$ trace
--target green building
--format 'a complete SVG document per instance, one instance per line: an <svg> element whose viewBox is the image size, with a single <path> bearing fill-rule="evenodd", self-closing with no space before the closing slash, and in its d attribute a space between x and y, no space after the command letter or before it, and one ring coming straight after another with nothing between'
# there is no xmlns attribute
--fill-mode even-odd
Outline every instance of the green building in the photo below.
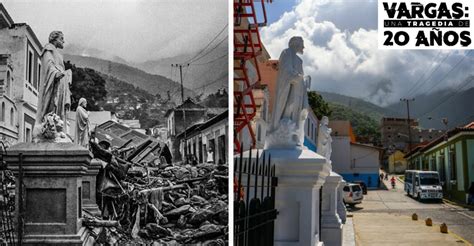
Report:
<svg viewBox="0 0 474 246"><path fill-rule="evenodd" d="M461 201L466 201L467 191L474 179L474 122L464 127L455 128L449 131L444 135L434 140L423 146L419 146L414 149L405 156L409 164L409 169L438 171L445 195L445 197Z"/></svg>

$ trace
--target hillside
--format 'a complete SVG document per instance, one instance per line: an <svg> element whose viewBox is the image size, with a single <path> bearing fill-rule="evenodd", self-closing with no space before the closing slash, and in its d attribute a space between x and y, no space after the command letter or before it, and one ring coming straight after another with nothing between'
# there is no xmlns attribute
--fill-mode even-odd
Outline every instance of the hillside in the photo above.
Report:
<svg viewBox="0 0 474 246"><path fill-rule="evenodd" d="M357 137L357 141L368 143L373 143L378 144L380 141L380 130L379 132L380 121L372 116L358 111L341 104L332 102L328 102L329 104L329 108L333 111L330 117L330 120L346 120L350 121L353 128L354 132Z"/></svg>
<svg viewBox="0 0 474 246"><path fill-rule="evenodd" d="M362 99L356 98L335 93L327 92L317 92L321 94L324 100L331 103L335 103L339 105L344 106L354 111L362 114L367 115L374 119L378 121L385 115L387 114L388 109L381 107L369 102Z"/></svg>
<svg viewBox="0 0 474 246"><path fill-rule="evenodd" d="M222 88L228 88L228 49L227 45L221 45L212 52L203 57L203 58L191 63L189 67L183 67L183 71L184 85L192 90L197 94L201 94L206 96ZM158 74L173 78L176 80L179 78L179 69L171 69L171 64L183 63L193 57L196 54L191 54L189 55L182 55L174 57L160 59L133 64L133 66L152 74Z"/></svg>
<svg viewBox="0 0 474 246"><path fill-rule="evenodd" d="M445 90L434 92L428 95L421 95L415 96L415 101L410 102L410 115L420 121L420 125L424 128L446 129L441 120L443 118L448 118L448 127L451 128L464 125L474 120L473 102L474 94L474 88L470 88L463 91ZM393 111L399 111L406 115L406 105L404 104L397 103L388 106L387 108ZM466 79L474 79L474 76L472 76ZM470 84L474 84L473 80Z"/></svg>
<svg viewBox="0 0 474 246"><path fill-rule="evenodd" d="M170 91L173 99L180 102L180 97L176 96L180 94L180 84L174 82L169 79L159 75L150 74L136 68L126 65L96 58L64 54L64 61L70 61L78 67L86 67L91 68L101 73L112 76L118 79L134 85L154 95L158 94L163 98L167 95L167 91ZM191 90L185 88L185 97L194 97L195 93Z"/></svg>

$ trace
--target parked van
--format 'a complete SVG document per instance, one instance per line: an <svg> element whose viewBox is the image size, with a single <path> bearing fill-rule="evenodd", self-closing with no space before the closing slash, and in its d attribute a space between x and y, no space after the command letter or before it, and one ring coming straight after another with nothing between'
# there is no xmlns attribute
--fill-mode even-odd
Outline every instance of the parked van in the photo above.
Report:
<svg viewBox="0 0 474 246"><path fill-rule="evenodd" d="M440 183L439 176L438 172L434 171L405 170L405 182L404 189L408 195L418 199L418 200L427 199L437 199L441 200L443 198L443 194L442 187Z"/></svg>

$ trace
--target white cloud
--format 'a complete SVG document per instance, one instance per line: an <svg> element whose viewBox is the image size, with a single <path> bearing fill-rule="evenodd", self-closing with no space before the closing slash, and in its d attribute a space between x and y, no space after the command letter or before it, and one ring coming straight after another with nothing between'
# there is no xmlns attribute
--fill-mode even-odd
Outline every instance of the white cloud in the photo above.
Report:
<svg viewBox="0 0 474 246"><path fill-rule="evenodd" d="M395 50L378 50L377 46L376 13L376 0L362 3L353 1L324 1L301 0L292 10L285 12L279 20L262 29L262 39L273 59L278 59L280 52L287 47L288 40L293 36L302 36L305 42L305 48L303 57L305 73L312 76L314 90L335 92L366 99L382 105L397 101L402 97L406 96L413 85L425 72L429 71L421 81L424 81L449 51L428 50L421 51ZM425 92L435 85L466 53L462 51L452 53L429 79L416 93ZM448 86L456 86L474 71L473 57L467 57L465 61L434 89L444 88Z"/></svg>

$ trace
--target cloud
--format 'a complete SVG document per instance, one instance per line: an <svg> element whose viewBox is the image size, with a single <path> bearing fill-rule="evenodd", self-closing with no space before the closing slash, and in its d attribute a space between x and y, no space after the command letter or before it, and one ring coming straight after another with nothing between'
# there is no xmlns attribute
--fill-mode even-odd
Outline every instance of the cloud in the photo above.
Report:
<svg viewBox="0 0 474 246"><path fill-rule="evenodd" d="M444 80L440 81L453 67L456 63L466 55L466 51L432 50L377 50L377 1L323 1L301 0L296 6L284 13L280 19L266 27L262 28L262 39L272 58L278 59L280 52L287 47L289 39L293 36L302 36L305 42L305 48L303 57L305 73L312 77L314 90L334 92L362 98L381 105L386 105L396 101L410 93L421 94L430 90L436 90L459 85L466 77L473 73L474 67L473 57L469 56L452 71ZM409 91L417 81L419 89L415 87L415 91ZM450 56L442 62L443 58L448 55Z"/></svg>
<svg viewBox="0 0 474 246"><path fill-rule="evenodd" d="M50 0L3 0L3 4L15 22L25 22L31 26L41 42L45 43L50 32L54 30L62 30L65 35L66 45L69 43L109 52L113 55L121 57L132 62L139 62L186 54L195 54L207 44L228 22L228 1L214 0L162 0L158 1L138 0L72 0L68 1ZM219 37L216 43L227 36L227 31Z"/></svg>

